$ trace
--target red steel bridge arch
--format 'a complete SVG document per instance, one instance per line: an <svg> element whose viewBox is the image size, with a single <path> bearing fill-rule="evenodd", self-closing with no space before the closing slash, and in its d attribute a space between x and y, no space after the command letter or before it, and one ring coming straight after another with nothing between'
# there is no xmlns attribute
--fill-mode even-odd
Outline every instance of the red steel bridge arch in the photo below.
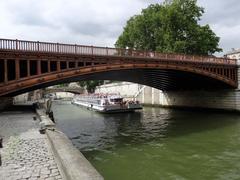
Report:
<svg viewBox="0 0 240 180"><path fill-rule="evenodd" d="M236 60L224 58L208 57L179 54L170 54L154 52L112 48L53 43L33 41L29 41L5 39L0 39L0 96L13 96L25 92L63 82L68 82L80 80L95 79L121 80L139 83L151 86L159 89L166 90L209 88L230 88L235 89L238 85L237 74L238 68Z"/></svg>

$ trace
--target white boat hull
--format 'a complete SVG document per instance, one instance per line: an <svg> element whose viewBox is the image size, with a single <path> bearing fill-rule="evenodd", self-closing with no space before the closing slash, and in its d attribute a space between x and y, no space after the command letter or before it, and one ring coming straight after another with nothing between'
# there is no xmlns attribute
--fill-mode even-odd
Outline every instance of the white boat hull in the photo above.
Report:
<svg viewBox="0 0 240 180"><path fill-rule="evenodd" d="M132 104L121 106L123 105L108 105L104 106L92 104L84 102L76 101L73 100L72 103L73 104L85 107L91 110L92 110L104 113L112 113L129 112L134 112L135 110L142 109L141 105L139 104Z"/></svg>

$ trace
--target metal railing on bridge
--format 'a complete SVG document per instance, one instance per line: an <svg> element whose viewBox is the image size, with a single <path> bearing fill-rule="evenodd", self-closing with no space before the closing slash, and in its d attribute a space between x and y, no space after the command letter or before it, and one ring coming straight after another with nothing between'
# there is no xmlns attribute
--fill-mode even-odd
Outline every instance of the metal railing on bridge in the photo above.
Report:
<svg viewBox="0 0 240 180"><path fill-rule="evenodd" d="M218 58L210 56L198 56L181 54L152 52L148 51L142 51L130 49L111 48L107 47L86 46L82 45L72 44L65 44L45 42L33 41L5 39L0 39L0 50L15 51L21 51L41 53L47 53L70 54L78 55L101 56L116 56L125 57L144 58L158 60L172 60L187 61L196 62L209 63L224 64L228 64L235 65L237 60L233 59L223 58Z"/></svg>

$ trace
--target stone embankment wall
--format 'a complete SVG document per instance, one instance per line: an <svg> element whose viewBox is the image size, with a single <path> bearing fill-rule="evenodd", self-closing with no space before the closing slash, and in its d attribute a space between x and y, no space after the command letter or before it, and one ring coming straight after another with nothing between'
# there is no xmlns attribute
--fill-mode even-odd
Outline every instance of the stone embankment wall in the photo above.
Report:
<svg viewBox="0 0 240 180"><path fill-rule="evenodd" d="M55 123L52 122L50 118L46 115L45 110L46 109L36 109L36 111L41 121L41 125L46 128L46 133L49 141L52 148L52 150L62 176L63 176L63 179L70 180L105 180L90 163L76 147L74 147L70 139L62 132L55 127ZM46 105L41 105L44 106Z"/></svg>
<svg viewBox="0 0 240 180"><path fill-rule="evenodd" d="M73 93L65 92L55 92L57 93L52 93L56 95L56 98L59 98L57 99L62 98L73 98L74 94Z"/></svg>
<svg viewBox="0 0 240 180"><path fill-rule="evenodd" d="M125 82L120 82L118 83L114 83L98 86L95 91L95 93L115 93L120 94L124 97L128 97L131 98L135 96L140 90L142 86L142 85L137 84L133 83Z"/></svg>
<svg viewBox="0 0 240 180"><path fill-rule="evenodd" d="M29 99L29 93L25 93L14 97L13 100L14 104L21 104L26 103Z"/></svg>
<svg viewBox="0 0 240 180"><path fill-rule="evenodd" d="M238 62L238 90L240 90L240 59L236 62Z"/></svg>
<svg viewBox="0 0 240 180"><path fill-rule="evenodd" d="M240 111L240 90L233 90L211 91L205 91L201 90L197 91L170 91L166 92L160 91L159 90L148 87L146 87L139 95L136 100L138 100L144 104L152 105L156 105L168 107L180 107L203 108L220 109L231 110L235 110Z"/></svg>
<svg viewBox="0 0 240 180"><path fill-rule="evenodd" d="M13 98L9 97L0 97L0 111L5 109L6 108L11 106L12 104L13 106Z"/></svg>
<svg viewBox="0 0 240 180"><path fill-rule="evenodd" d="M17 105L18 104L26 104L28 102L32 102L37 101L41 99L42 99L43 95L43 93L41 89L39 90L37 90L22 94L14 97L13 99L13 103Z"/></svg>

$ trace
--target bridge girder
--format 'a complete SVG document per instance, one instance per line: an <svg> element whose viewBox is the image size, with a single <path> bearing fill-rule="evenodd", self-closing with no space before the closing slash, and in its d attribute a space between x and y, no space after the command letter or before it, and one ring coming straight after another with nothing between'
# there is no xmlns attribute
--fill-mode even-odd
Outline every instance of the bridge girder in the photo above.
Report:
<svg viewBox="0 0 240 180"><path fill-rule="evenodd" d="M8 86L4 86L0 87L0 96L14 96L25 92L54 85L61 83L72 82L87 80L111 80L126 81L133 82L150 86L158 89L165 90L177 90L184 89L188 90L201 89L212 89L235 88L236 86L235 82L229 79L211 72L201 69L185 66L174 65L148 64L118 64L114 65L100 65L92 67L88 67L77 69L73 69L61 72L47 73L38 77L32 77L28 79L24 79L16 82L9 83ZM214 73L216 71L213 69Z"/></svg>

